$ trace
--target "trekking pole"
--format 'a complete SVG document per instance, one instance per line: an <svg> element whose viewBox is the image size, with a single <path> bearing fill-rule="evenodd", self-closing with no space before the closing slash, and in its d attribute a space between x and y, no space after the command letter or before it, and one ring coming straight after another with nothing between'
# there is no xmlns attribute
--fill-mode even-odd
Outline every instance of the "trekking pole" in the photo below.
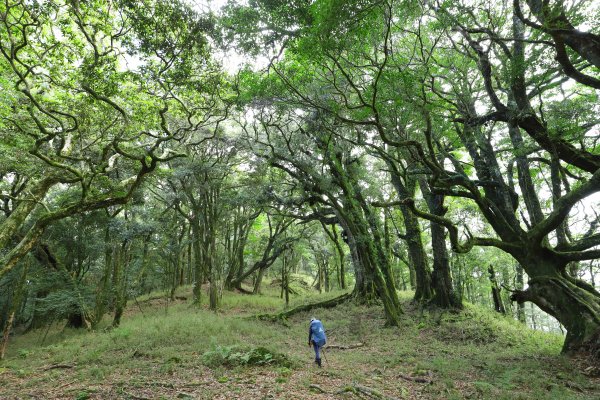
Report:
<svg viewBox="0 0 600 400"><path fill-rule="evenodd" d="M326 356L324 346L321 350L323 354L324 359L328 366L329 366L329 364Z"/></svg>

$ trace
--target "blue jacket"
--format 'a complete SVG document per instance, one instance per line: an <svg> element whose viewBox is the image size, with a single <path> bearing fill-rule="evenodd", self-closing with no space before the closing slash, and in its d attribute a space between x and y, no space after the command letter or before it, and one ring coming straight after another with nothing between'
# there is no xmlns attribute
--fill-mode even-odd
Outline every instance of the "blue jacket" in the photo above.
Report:
<svg viewBox="0 0 600 400"><path fill-rule="evenodd" d="M315 343L320 347L324 346L326 343L326 336L324 326L320 320L314 320L310 323L309 330L309 343L311 340Z"/></svg>

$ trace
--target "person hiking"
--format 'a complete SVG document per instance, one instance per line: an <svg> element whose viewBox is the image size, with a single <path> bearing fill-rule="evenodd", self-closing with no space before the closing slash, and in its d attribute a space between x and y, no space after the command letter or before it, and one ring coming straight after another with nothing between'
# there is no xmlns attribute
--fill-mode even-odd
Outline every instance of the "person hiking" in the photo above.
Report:
<svg viewBox="0 0 600 400"><path fill-rule="evenodd" d="M309 329L309 333L308 346L313 346L315 353L315 363L321 368L321 362L320 351L322 347L326 344L326 336L324 327L321 321L313 317L310 321Z"/></svg>

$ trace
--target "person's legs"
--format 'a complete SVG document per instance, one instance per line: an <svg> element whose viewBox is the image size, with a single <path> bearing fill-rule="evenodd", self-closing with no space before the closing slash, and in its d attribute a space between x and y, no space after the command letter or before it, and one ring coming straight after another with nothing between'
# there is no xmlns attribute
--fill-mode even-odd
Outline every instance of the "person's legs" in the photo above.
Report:
<svg viewBox="0 0 600 400"><path fill-rule="evenodd" d="M320 368L321 366L320 347L317 343L313 342L313 346L315 353L315 361Z"/></svg>

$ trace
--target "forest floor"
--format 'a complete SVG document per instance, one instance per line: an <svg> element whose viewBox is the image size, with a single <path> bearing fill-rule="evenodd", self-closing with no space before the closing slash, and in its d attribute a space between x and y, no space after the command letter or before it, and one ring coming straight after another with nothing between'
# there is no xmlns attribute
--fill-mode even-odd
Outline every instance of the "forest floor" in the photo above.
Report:
<svg viewBox="0 0 600 400"><path fill-rule="evenodd" d="M225 293L220 313L190 307L189 299L172 302L150 296L130 302L128 312L119 328L90 332L64 329L62 325L11 338L7 360L0 362L0 399L134 399L441 399L600 399L600 368L583 360L560 356L561 336L528 330L517 322L468 304L464 312L454 314L425 310L410 304L410 293L402 293L405 315L399 328L384 328L382 306L365 307L347 303L330 310L316 310L313 314L322 320L328 333L328 342L321 370L314 365L312 351L307 345L308 313L301 313L289 319L286 325L248 318L259 313L282 311L277 291L258 296ZM292 305L334 297L340 292L299 298ZM177 295L190 298L189 289L182 289ZM349 350L334 346L357 346Z"/></svg>

